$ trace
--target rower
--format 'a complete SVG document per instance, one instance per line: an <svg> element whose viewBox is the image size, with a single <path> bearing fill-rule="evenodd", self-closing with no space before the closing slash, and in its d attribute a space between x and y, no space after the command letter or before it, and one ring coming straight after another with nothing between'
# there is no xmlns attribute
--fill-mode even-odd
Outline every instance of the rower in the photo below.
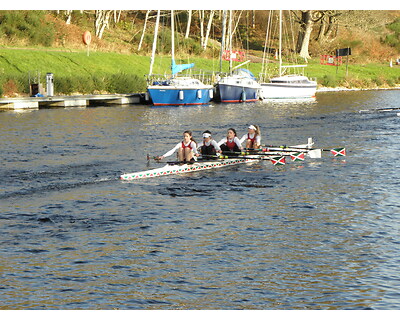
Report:
<svg viewBox="0 0 400 320"><path fill-rule="evenodd" d="M256 149L260 148L261 142L261 136L260 129L258 125L250 125L248 128L248 133L244 135L243 136L240 140L240 143L246 142L246 148L249 149Z"/></svg>
<svg viewBox="0 0 400 320"><path fill-rule="evenodd" d="M198 149L205 160L206 159L214 158L210 156L214 156L218 153L216 152L221 153L221 149L217 143L213 138L212 140L211 131L207 130L203 132L203 141L200 145L199 143Z"/></svg>
<svg viewBox="0 0 400 320"><path fill-rule="evenodd" d="M178 161L183 162L187 162L194 163L195 161L195 156L198 156L197 149L197 145L195 141L192 136L192 132L188 130L183 133L183 140L177 144L174 148L167 152L163 155L155 158L156 160L160 160L172 155L173 154L177 151L177 155Z"/></svg>
<svg viewBox="0 0 400 320"><path fill-rule="evenodd" d="M236 130L233 128L229 128L227 132L227 136L218 142L218 144L223 152L241 152L242 147L239 139L237 136Z"/></svg>

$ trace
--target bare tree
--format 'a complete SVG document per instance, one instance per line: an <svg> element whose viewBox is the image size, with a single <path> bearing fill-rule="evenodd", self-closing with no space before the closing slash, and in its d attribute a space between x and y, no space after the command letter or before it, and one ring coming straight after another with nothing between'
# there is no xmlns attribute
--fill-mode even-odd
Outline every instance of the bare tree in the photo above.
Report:
<svg viewBox="0 0 400 320"><path fill-rule="evenodd" d="M96 10L95 15L95 35L100 39L101 39L105 28L109 25L109 19L113 10Z"/></svg>
<svg viewBox="0 0 400 320"><path fill-rule="evenodd" d="M208 42L209 36L211 29L213 19L215 12L215 10L211 10L207 27L206 34L203 45L203 49L206 50Z"/></svg>
<svg viewBox="0 0 400 320"><path fill-rule="evenodd" d="M301 10L301 18L297 17L296 13L294 12L297 18L297 21L300 25L300 29L297 42L296 50L302 58L306 60L310 58L309 51L309 45L314 24L323 18L323 11L315 10Z"/></svg>
<svg viewBox="0 0 400 320"><path fill-rule="evenodd" d="M199 18L200 34L200 44L203 48L204 44L204 10L199 10Z"/></svg>
<svg viewBox="0 0 400 320"><path fill-rule="evenodd" d="M147 23L149 15L149 14L151 10L147 10L144 23L142 34L140 40L138 47L138 51L142 50L141 49L142 44L144 37Z"/></svg>
<svg viewBox="0 0 400 320"><path fill-rule="evenodd" d="M189 37L190 29L191 22L192 18L192 10L188 10L188 20L186 30L185 38L187 39Z"/></svg>
<svg viewBox="0 0 400 320"><path fill-rule="evenodd" d="M62 11L62 15L65 16L66 22L66 24L70 24L71 22L72 14L73 10L57 10L57 14L58 16L61 12L59 11Z"/></svg>
<svg viewBox="0 0 400 320"><path fill-rule="evenodd" d="M335 10L326 10L323 17L320 21L320 28L317 36L315 40L319 42L323 42L327 40L331 34L334 28L334 27L337 23L337 17L341 15L341 13L340 13Z"/></svg>
<svg viewBox="0 0 400 320"><path fill-rule="evenodd" d="M74 10L66 10L66 13L65 14L67 18L66 23L67 24L69 25L71 23L72 15L72 11Z"/></svg>
<svg viewBox="0 0 400 320"><path fill-rule="evenodd" d="M113 10L114 14L114 22L115 24L119 22L121 17L121 14L122 10Z"/></svg>

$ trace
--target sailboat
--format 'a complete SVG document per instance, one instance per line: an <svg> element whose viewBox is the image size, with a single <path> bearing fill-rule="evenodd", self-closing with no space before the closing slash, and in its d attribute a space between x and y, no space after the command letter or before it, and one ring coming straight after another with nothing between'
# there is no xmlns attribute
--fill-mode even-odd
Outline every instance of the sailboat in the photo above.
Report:
<svg viewBox="0 0 400 320"><path fill-rule="evenodd" d="M229 50L230 74L220 77L215 86L216 95L215 97L215 101L220 102L232 103L245 102L254 102L259 100L259 92L262 88L252 73L248 70L240 67L251 61L249 60L233 68L232 67L232 11L230 12L229 27L230 48ZM224 50L224 43L225 37L223 34L221 45L221 54L220 58L221 68L222 70L222 57ZM225 29L226 19L226 9L223 12L223 33Z"/></svg>
<svg viewBox="0 0 400 320"><path fill-rule="evenodd" d="M279 76L271 78L269 83L261 83L261 97L263 100L278 99L290 100L305 99L315 99L317 83L311 80L307 77L303 75L293 74L285 74L288 68L303 68L307 65L292 65L286 66L282 65L282 10L279 11L279 49L278 53L279 61Z"/></svg>
<svg viewBox="0 0 400 320"><path fill-rule="evenodd" d="M172 47L171 57L172 55L171 70L172 76L165 80L152 82L147 88L148 94L154 106L183 106L208 104L213 96L213 85L206 85L199 80L191 77L178 77L177 74L182 71L193 67L195 63L187 64L176 64L175 59L174 22L174 13L171 9L171 31L172 35L171 39ZM151 77L155 53L157 33L160 11L158 9L155 35L154 39L150 70L150 75Z"/></svg>

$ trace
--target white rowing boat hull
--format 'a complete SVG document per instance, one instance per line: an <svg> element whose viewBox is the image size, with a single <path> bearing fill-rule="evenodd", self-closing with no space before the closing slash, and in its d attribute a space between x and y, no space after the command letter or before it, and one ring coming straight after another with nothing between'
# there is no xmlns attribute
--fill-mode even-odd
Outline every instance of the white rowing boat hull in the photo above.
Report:
<svg viewBox="0 0 400 320"><path fill-rule="evenodd" d="M224 159L219 161L203 162L195 162L194 164L172 165L168 164L160 168L144 171L132 173L127 173L120 176L120 179L129 181L134 180L146 178L156 177L174 174L178 174L219 168L238 164L254 162L259 161L260 158L254 159L245 159L237 158L235 159Z"/></svg>

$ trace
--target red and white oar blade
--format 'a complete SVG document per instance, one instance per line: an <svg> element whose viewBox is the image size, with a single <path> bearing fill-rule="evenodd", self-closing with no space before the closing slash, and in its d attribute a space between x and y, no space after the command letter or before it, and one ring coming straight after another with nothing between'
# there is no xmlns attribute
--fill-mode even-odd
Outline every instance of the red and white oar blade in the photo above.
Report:
<svg viewBox="0 0 400 320"><path fill-rule="evenodd" d="M294 153L290 155L291 159L293 162L297 162L304 161L305 159L305 154L302 152L297 152L299 153Z"/></svg>
<svg viewBox="0 0 400 320"><path fill-rule="evenodd" d="M346 149L344 148L334 148L330 150L331 152L335 157L340 156L346 156Z"/></svg>
<svg viewBox="0 0 400 320"><path fill-rule="evenodd" d="M285 157L283 156L280 156L276 157L271 157L270 159L272 163L274 166L279 165L284 165L286 164Z"/></svg>

